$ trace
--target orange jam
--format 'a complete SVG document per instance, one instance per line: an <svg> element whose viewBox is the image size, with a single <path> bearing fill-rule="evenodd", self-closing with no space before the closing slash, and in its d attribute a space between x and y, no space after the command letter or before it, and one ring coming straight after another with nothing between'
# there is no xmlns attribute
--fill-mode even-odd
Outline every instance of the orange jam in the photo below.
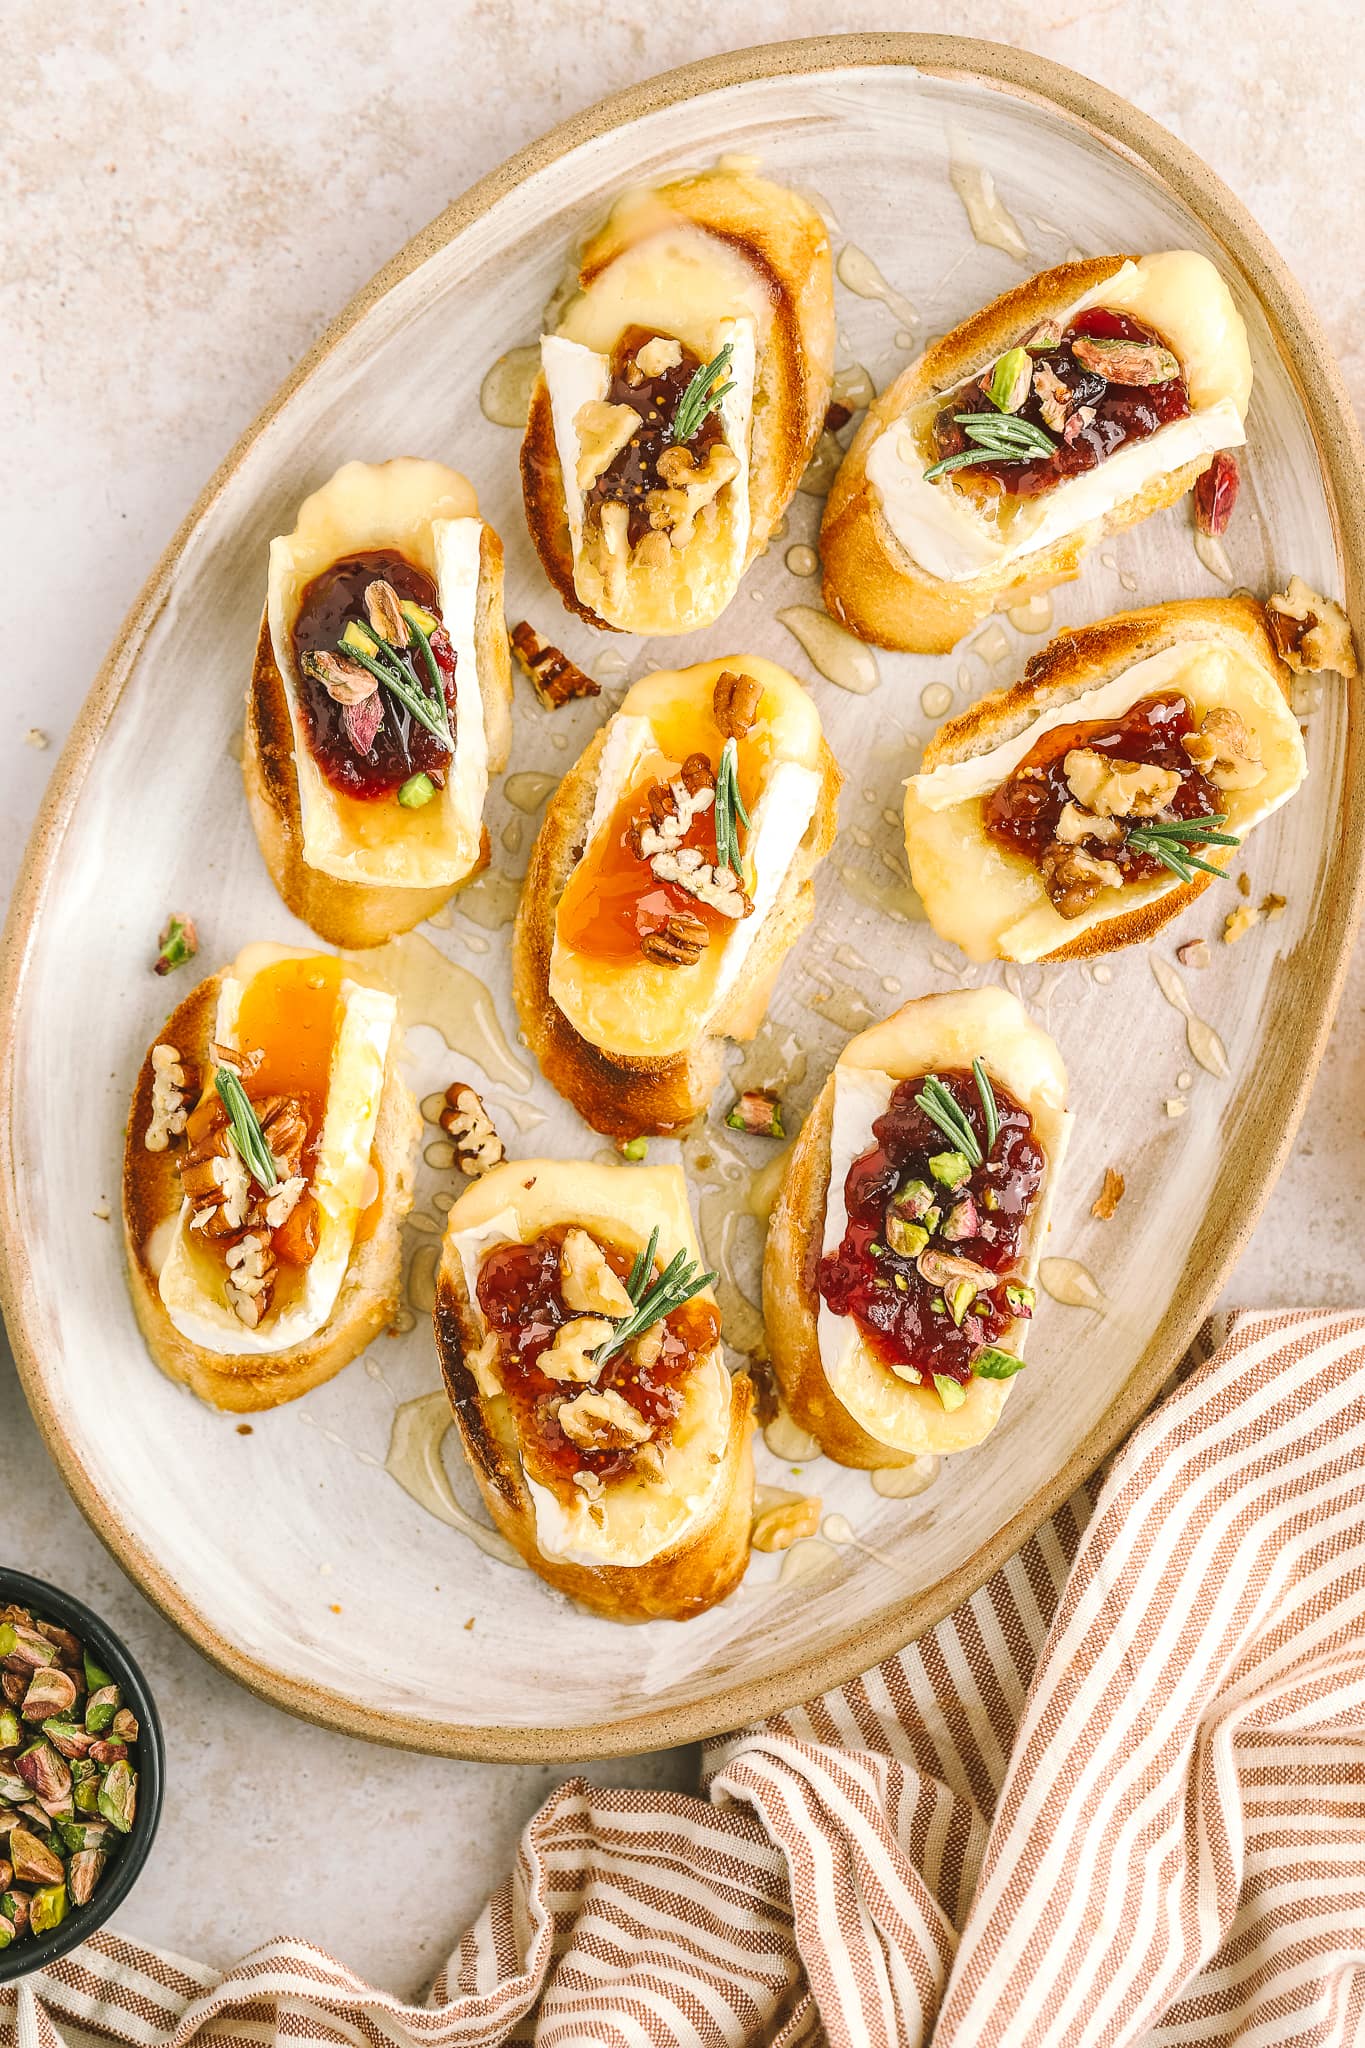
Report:
<svg viewBox="0 0 1365 2048"><path fill-rule="evenodd" d="M307 1121L309 1134L300 1166L310 1175L324 1120L332 1061L342 1016L340 989L346 970L342 962L326 954L282 959L257 973L243 990L238 1016L237 1042L243 1056L260 1053L260 1063L244 1082L249 1097L257 1105L273 1095L296 1099ZM305 1192L284 1224L272 1232L272 1249L282 1265L305 1266L316 1252L318 1237L317 1207L311 1193Z"/></svg>
<svg viewBox="0 0 1365 2048"><path fill-rule="evenodd" d="M619 801L613 815L571 874L558 907L556 928L559 941L581 955L605 963L620 964L641 959L640 940L650 932L662 930L672 916L682 913L701 919L711 937L726 938L736 923L675 883L659 880L632 842L636 825L649 817L647 795L652 782L677 779L680 762L693 752L705 755L715 773L724 742L709 713L689 704L686 719L653 720L662 751L644 758L631 790ZM738 743L740 793L751 818L767 769L768 738L761 725ZM715 864L717 853L714 803L692 819L681 845L697 849L708 864ZM752 894L755 880L750 862L744 858L743 885ZM741 822L738 835L743 850L748 834Z"/></svg>

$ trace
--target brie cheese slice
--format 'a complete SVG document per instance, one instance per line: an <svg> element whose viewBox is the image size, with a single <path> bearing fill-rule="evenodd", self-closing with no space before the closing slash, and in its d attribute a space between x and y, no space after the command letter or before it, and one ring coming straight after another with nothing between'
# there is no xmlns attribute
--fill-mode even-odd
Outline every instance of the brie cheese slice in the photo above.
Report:
<svg viewBox="0 0 1365 2048"><path fill-rule="evenodd" d="M392 995L346 978L340 986L341 1017L331 1060L325 1111L309 1191L317 1204L319 1233L315 1256L301 1270L280 1266L271 1307L256 1329L248 1328L229 1306L224 1287L226 1268L221 1255L190 1227L190 1203L184 1201L159 1278L159 1294L174 1327L193 1343L219 1355L269 1356L303 1343L324 1327L336 1304L351 1257L358 1222L368 1194L372 1149L397 1006ZM237 1018L246 982L231 975L222 978L213 1041L233 1049L237 1044Z"/></svg>

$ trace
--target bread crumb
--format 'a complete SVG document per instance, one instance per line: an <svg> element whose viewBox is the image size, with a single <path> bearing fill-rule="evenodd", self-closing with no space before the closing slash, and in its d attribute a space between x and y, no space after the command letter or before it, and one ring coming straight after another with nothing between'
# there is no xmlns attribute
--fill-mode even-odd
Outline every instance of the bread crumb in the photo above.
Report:
<svg viewBox="0 0 1365 2048"><path fill-rule="evenodd" d="M110 1205L107 1199L102 1199L92 1210L92 1214L97 1220L109 1221L111 1217Z"/></svg>
<svg viewBox="0 0 1365 2048"><path fill-rule="evenodd" d="M1251 890L1250 877L1246 870L1242 870L1236 877L1236 883L1239 893L1244 897L1249 897Z"/></svg>
<svg viewBox="0 0 1365 2048"><path fill-rule="evenodd" d="M236 1433L240 1436L248 1436L254 1433L252 1424L245 1423L239 1423L236 1427Z"/></svg>
<svg viewBox="0 0 1365 2048"><path fill-rule="evenodd" d="M341 1614L343 1610L341 1605L337 1603L331 1603L329 1611L337 1615Z"/></svg>
<svg viewBox="0 0 1365 2048"><path fill-rule="evenodd" d="M1091 1208L1091 1216L1106 1221L1112 1218L1125 1191L1125 1177L1113 1167L1106 1167L1101 1190Z"/></svg>
<svg viewBox="0 0 1365 2048"><path fill-rule="evenodd" d="M463 1627L466 1632L472 1631L475 1626L475 1617L471 1616L466 1622Z"/></svg>

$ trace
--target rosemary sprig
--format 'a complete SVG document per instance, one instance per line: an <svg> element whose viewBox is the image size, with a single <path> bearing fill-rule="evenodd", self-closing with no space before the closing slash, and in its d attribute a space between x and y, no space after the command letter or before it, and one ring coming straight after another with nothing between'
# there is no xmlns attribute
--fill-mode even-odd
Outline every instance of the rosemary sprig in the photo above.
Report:
<svg viewBox="0 0 1365 2048"><path fill-rule="evenodd" d="M430 642L430 637L418 620L404 614L411 636L419 646L431 685L431 691L443 717L445 712L445 696L443 683Z"/></svg>
<svg viewBox="0 0 1365 2048"><path fill-rule="evenodd" d="M376 648L387 658L382 660L365 652L352 641L338 643L338 654L362 664L449 752L453 752L453 741L445 715L443 695L439 715L427 694L402 662L396 651L381 638L374 636Z"/></svg>
<svg viewBox="0 0 1365 2048"><path fill-rule="evenodd" d="M651 1277L660 1231L656 1224L646 1250L638 1255L625 1284L634 1306L632 1314L621 1321L592 1357L598 1368L630 1342L712 1284L718 1276L715 1272L702 1273L686 1251L680 1249L658 1277Z"/></svg>
<svg viewBox="0 0 1365 2048"><path fill-rule="evenodd" d="M742 883L743 873L737 825L741 822L747 830L752 823L739 790L737 741L731 736L724 743L717 771L714 805L718 866L730 868Z"/></svg>
<svg viewBox="0 0 1365 2048"><path fill-rule="evenodd" d="M955 423L961 426L974 447L941 459L924 471L924 480L930 481L957 469L985 460L1026 462L1055 453L1057 444L1043 429L1015 415L993 413L954 415Z"/></svg>
<svg viewBox="0 0 1365 2048"><path fill-rule="evenodd" d="M977 1056L973 1061L972 1066L986 1126L986 1138L985 1157L989 1158L994 1148L999 1131L999 1113L992 1086L981 1059Z"/></svg>
<svg viewBox="0 0 1365 2048"><path fill-rule="evenodd" d="M923 1089L915 1097L916 1104L935 1125L967 1159L973 1168L979 1168L984 1162L984 1154L968 1119L960 1106L936 1074L931 1073L925 1079ZM994 1108L993 1093L991 1099Z"/></svg>
<svg viewBox="0 0 1365 2048"><path fill-rule="evenodd" d="M254 1108L237 1074L230 1067L219 1065L215 1071L214 1084L228 1117L230 1140L249 1173L264 1191L271 1192L279 1186L279 1174Z"/></svg>
<svg viewBox="0 0 1365 2048"><path fill-rule="evenodd" d="M733 352L733 343L727 342L710 362L699 367L682 393L668 431L668 440L677 446L691 441L700 430L709 415L735 387L733 381L727 381L717 389L714 383L728 371Z"/></svg>
<svg viewBox="0 0 1365 2048"><path fill-rule="evenodd" d="M1191 841L1200 845L1215 844L1235 847L1240 845L1240 837L1215 829L1226 823L1226 814L1213 814L1203 817L1185 820L1155 820L1128 828L1127 842L1135 851L1152 854L1184 883L1191 881L1196 870L1206 872L1215 877L1227 878L1227 869L1201 859L1191 848Z"/></svg>

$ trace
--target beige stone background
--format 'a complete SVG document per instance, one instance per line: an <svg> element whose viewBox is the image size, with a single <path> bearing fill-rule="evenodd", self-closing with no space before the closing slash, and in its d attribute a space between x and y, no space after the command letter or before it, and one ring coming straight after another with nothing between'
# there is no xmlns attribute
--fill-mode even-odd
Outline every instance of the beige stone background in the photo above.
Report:
<svg viewBox="0 0 1365 2048"><path fill-rule="evenodd" d="M532 137L603 94L690 59L755 42L841 30L891 27L976 34L1038 50L1127 95L1203 155L1256 214L1309 292L1342 362L1357 405L1365 404L1365 206L1356 172L1365 129L1356 83L1365 73L1365 19L1354 0L1205 0L1048 0L832 11L824 0L753 0L744 8L618 0L588 8L559 0L285 0L82 0L7 0L5 20L0 358L6 392L0 522L4 620L0 748L0 886L11 882L53 758L23 744L35 724L59 745L128 603L206 477L320 329L382 262L463 187ZM127 1932L220 1964L278 1930L313 1938L393 1990L416 1991L510 1862L518 1830L562 1770L441 1763L385 1752L290 1722L209 1669L134 1593L67 1500L30 1423L7 1354L0 1353L0 1554L83 1592L135 1643L161 1702L171 1743L168 1803L157 1855L118 1921ZM1365 1301L1363 973L1359 961L1291 1164L1228 1294L1254 1304ZM591 1770L601 1782L690 1784L696 1757L686 1751Z"/></svg>

